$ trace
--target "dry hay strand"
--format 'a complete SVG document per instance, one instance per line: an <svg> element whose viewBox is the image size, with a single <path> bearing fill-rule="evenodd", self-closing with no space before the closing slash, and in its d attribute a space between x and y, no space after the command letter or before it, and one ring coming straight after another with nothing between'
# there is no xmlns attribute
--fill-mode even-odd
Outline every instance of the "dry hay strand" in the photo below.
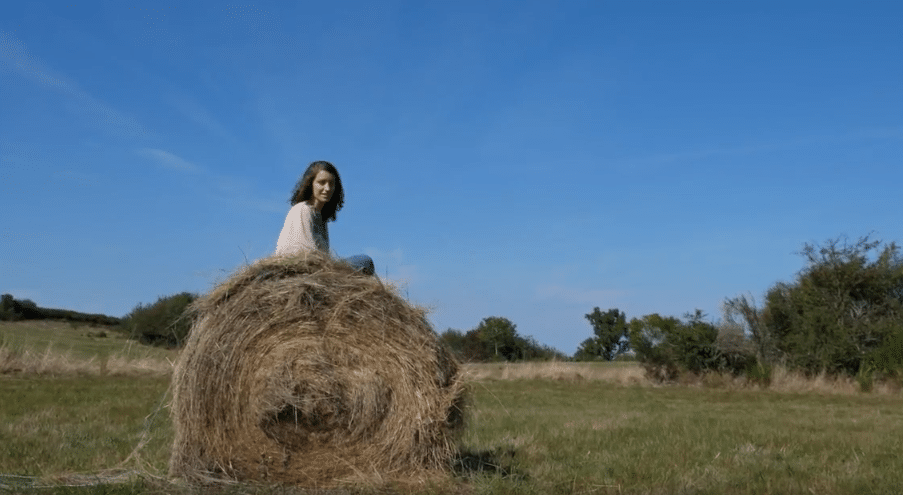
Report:
<svg viewBox="0 0 903 495"><path fill-rule="evenodd" d="M174 371L172 412L175 434L169 474L195 483L216 480L251 480L323 487L347 480L408 481L434 477L449 468L463 424L464 388L457 362L439 341L423 310L408 304L378 278L357 273L349 266L316 252L290 257L269 257L246 267L196 301L190 309L194 324Z"/></svg>

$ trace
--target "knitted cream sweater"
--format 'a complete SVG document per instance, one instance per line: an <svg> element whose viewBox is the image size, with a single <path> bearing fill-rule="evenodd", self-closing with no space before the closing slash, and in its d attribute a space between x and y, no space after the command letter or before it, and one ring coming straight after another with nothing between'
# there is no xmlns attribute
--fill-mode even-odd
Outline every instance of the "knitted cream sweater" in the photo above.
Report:
<svg viewBox="0 0 903 495"><path fill-rule="evenodd" d="M295 254L305 249L318 249L324 252L329 252L328 228L319 211L311 207L305 202L299 202L290 209L285 220L284 225L278 239L275 253L276 255Z"/></svg>

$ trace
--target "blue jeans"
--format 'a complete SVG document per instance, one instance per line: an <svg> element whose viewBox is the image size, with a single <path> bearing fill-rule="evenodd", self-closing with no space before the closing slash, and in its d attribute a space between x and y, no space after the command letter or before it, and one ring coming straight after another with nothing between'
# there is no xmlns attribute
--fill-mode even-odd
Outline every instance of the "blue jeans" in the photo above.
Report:
<svg viewBox="0 0 903 495"><path fill-rule="evenodd" d="M353 267L356 270L369 275L375 275L375 269L373 261L369 256L361 254L348 257L341 260Z"/></svg>

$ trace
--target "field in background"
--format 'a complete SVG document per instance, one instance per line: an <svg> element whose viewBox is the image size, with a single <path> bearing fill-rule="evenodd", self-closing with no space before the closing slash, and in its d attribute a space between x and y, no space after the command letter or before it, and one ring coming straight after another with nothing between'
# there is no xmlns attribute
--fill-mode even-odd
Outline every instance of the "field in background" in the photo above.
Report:
<svg viewBox="0 0 903 495"><path fill-rule="evenodd" d="M136 375L141 374L168 375L172 369L172 364L178 355L177 351L142 345L107 327L97 327L52 321L20 321L16 322L0 322L0 373L17 373L49 375L69 375L73 374L88 375Z"/></svg>
<svg viewBox="0 0 903 495"><path fill-rule="evenodd" d="M511 380L540 379L562 381L579 381L584 380L601 381L623 385L652 385L645 377L641 366L635 362L609 362L601 363L573 362L527 362L525 363L467 363L463 365L464 373L468 380Z"/></svg>
<svg viewBox="0 0 903 495"><path fill-rule="evenodd" d="M463 366L465 375L472 380L525 380L538 379L560 381L599 381L624 386L659 387L681 386L695 388L714 388L726 390L766 390L771 392L857 395L861 394L861 385L852 377L821 374L810 378L779 366L774 368L770 382L767 386L748 381L745 377L734 377L727 374L712 373L702 376L688 376L681 378L677 384L664 385L650 381L645 376L642 366L636 362L530 362L526 363L468 363ZM883 395L900 395L901 387L897 381L874 382L869 393Z"/></svg>
<svg viewBox="0 0 903 495"><path fill-rule="evenodd" d="M668 387L649 383L636 363L527 363L464 365L472 400L455 477L450 482L425 489L423 493L654 493L658 494L847 493L899 493L903 482L903 394L889 387L862 394L853 381L818 377L809 380L778 370L771 388L763 390L722 376ZM92 365L69 373L4 373L0 382L0 485L25 490L29 484L71 483L125 476L130 482L91 487L88 492L188 492L156 477L165 475L172 435L166 404L169 376L165 368L152 372L100 373L99 360L122 355L146 359L167 365L176 356L170 351L128 344L118 337L93 338L86 335L97 330L60 325L58 330L28 328L25 336L13 337L10 327L0 327L6 349L47 348L41 332L53 333L53 348L69 355L72 363L88 361ZM261 492L259 487L235 487L226 493ZM262 493L287 493L275 488Z"/></svg>

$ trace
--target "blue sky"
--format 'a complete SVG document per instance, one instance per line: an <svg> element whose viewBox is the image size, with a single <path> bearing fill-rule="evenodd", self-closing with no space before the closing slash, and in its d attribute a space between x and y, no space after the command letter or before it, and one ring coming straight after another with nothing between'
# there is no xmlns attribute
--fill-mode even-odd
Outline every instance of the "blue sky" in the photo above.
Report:
<svg viewBox="0 0 903 495"><path fill-rule="evenodd" d="M324 159L337 165L346 189L346 205L330 228L331 247L338 255L370 254L381 276L400 283L410 301L429 307L435 329L472 329L486 316L506 316L520 333L570 354L592 333L584 314L617 306L631 318L654 312L679 316L698 307L717 319L723 298L748 293L759 298L774 282L791 280L804 261L797 253L804 243L871 233L887 241L903 241L903 57L903 3L892 1L596 1L465 1L225 3L219 2L2 2L0 11L0 291L47 306L122 316L138 304L181 291L204 292L245 262L271 254L288 208L289 190L310 161Z"/></svg>

